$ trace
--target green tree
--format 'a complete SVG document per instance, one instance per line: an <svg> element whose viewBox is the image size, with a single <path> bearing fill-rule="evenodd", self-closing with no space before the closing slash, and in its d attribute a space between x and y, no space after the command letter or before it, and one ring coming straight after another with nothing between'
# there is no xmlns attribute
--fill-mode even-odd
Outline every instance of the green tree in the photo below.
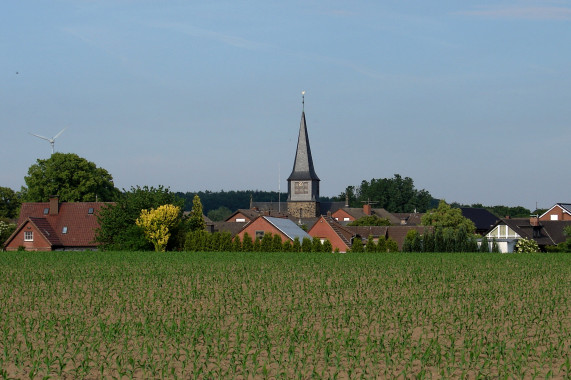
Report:
<svg viewBox="0 0 571 380"><path fill-rule="evenodd" d="M423 247L423 252L435 252L435 237L434 232L425 232L423 236L422 235Z"/></svg>
<svg viewBox="0 0 571 380"><path fill-rule="evenodd" d="M231 252L233 249L232 238L232 234L228 231L223 231L219 234L221 235L220 242L220 251L225 252Z"/></svg>
<svg viewBox="0 0 571 380"><path fill-rule="evenodd" d="M292 251L295 252L301 252L301 245L299 237L296 236L293 241L292 247Z"/></svg>
<svg viewBox="0 0 571 380"><path fill-rule="evenodd" d="M98 215L98 219L100 227L96 230L96 242L100 243L100 248L104 250L128 250L132 251L141 250L150 250L154 247L145 237L143 231L135 222L143 209L152 209L167 204L171 204L175 206L182 206L182 200L178 198L167 188L160 186L158 188L150 187L132 187L129 191L121 193L116 203L103 206ZM178 241L171 239L166 248L170 250L183 245L184 241ZM176 236L180 235L176 229L172 231L172 235ZM181 223L177 228L184 228L185 223Z"/></svg>
<svg viewBox="0 0 571 380"><path fill-rule="evenodd" d="M389 252L398 252L398 245L395 240L391 239L393 238L388 238L386 241L386 251Z"/></svg>
<svg viewBox="0 0 571 380"><path fill-rule="evenodd" d="M369 235L367 239L366 245L365 248L366 252L376 252L377 250L377 246L374 241L374 239L372 235Z"/></svg>
<svg viewBox="0 0 571 380"><path fill-rule="evenodd" d="M203 230L207 227L204 220L203 209L202 204L199 196L195 195L193 199L193 205L188 222L190 230L193 231Z"/></svg>
<svg viewBox="0 0 571 380"><path fill-rule="evenodd" d="M283 246L282 239L280 235L276 233L276 234L273 235L272 247L272 251L275 252L280 252L283 250Z"/></svg>
<svg viewBox="0 0 571 380"><path fill-rule="evenodd" d="M351 247L351 252L362 252L364 251L362 239L360 236L354 236L353 239Z"/></svg>
<svg viewBox="0 0 571 380"><path fill-rule="evenodd" d="M292 241L291 241L288 239L284 241L282 247L282 252L292 252L293 250L293 248Z"/></svg>
<svg viewBox="0 0 571 380"><path fill-rule="evenodd" d="M376 243L377 247L376 248L377 252L387 252L387 241L385 236L381 236L378 238L377 245Z"/></svg>
<svg viewBox="0 0 571 380"><path fill-rule="evenodd" d="M480 249L479 251L483 253L488 253L490 252L489 243L487 236L483 236L481 240Z"/></svg>
<svg viewBox="0 0 571 380"><path fill-rule="evenodd" d="M568 226L564 228L564 233L567 238L565 242L561 243L561 247L563 252L571 252L571 226Z"/></svg>
<svg viewBox="0 0 571 380"><path fill-rule="evenodd" d="M10 222L10 220L6 218L0 218L0 247L4 246L3 245L16 229L17 225L14 223Z"/></svg>
<svg viewBox="0 0 571 380"><path fill-rule="evenodd" d="M254 250L254 246L252 237L247 233L249 232L245 232L243 236L242 243L242 251L247 252L253 252Z"/></svg>
<svg viewBox="0 0 571 380"><path fill-rule="evenodd" d="M306 253L312 251L312 241L310 238L306 237L305 236L302 240L301 247L301 251Z"/></svg>
<svg viewBox="0 0 571 380"><path fill-rule="evenodd" d="M265 252L272 252L273 250L273 237L272 233L266 232L268 233L264 233L264 235L261 240L260 245L260 251Z"/></svg>
<svg viewBox="0 0 571 380"><path fill-rule="evenodd" d="M495 253L500 253L500 251L499 246L495 237L492 240L492 252Z"/></svg>
<svg viewBox="0 0 571 380"><path fill-rule="evenodd" d="M408 177L402 177L396 173L393 178L375 179L374 178L370 181L362 181L360 186L356 188L351 186L347 187L346 191L341 194L335 199L339 201L346 201L345 196L349 196L350 207L360 207L361 202L366 202L372 200L376 201L378 207L383 208L390 212L423 212L427 210L433 197L425 190L417 190L414 186L413 180Z"/></svg>
<svg viewBox="0 0 571 380"><path fill-rule="evenodd" d="M426 212L421 219L422 224L426 226L434 226L437 228L452 228L456 229L463 225L467 233L475 233L475 226L473 222L463 216L459 208L453 208L441 199L437 209L433 209Z"/></svg>
<svg viewBox="0 0 571 380"><path fill-rule="evenodd" d="M333 249L331 242L327 239L326 239L323 244L323 252L330 253L334 250Z"/></svg>
<svg viewBox="0 0 571 380"><path fill-rule="evenodd" d="M226 207L225 206L221 206L217 208L217 209L209 211L207 214L208 218L213 221L223 221L227 219L231 214L232 216L232 211Z"/></svg>
<svg viewBox="0 0 571 380"><path fill-rule="evenodd" d="M312 252L322 252L322 246L321 239L317 237L313 237L312 240Z"/></svg>
<svg viewBox="0 0 571 380"><path fill-rule="evenodd" d="M28 175L24 177L27 187L23 190L25 202L47 202L51 196L58 195L60 200L67 202L90 201L115 201L120 193L114 186L112 177L104 168L99 168L93 163L72 153L53 153L49 159L40 159L28 169Z"/></svg>
<svg viewBox="0 0 571 380"><path fill-rule="evenodd" d="M236 235L233 240L233 246L232 251L237 252L241 252L242 250L242 243L240 239L240 236Z"/></svg>
<svg viewBox="0 0 571 380"><path fill-rule="evenodd" d="M13 190L7 187L0 187L0 218L14 219L18 217L21 202L17 193Z"/></svg>

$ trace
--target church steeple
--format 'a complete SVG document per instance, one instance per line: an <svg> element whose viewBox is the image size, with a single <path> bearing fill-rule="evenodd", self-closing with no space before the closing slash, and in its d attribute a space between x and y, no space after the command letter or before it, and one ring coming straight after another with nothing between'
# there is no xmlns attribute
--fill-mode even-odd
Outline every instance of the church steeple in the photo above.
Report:
<svg viewBox="0 0 571 380"><path fill-rule="evenodd" d="M314 168L310 145L307 131L306 120L304 111L302 111L296 154L293 169L287 181L294 180L319 180Z"/></svg>
<svg viewBox="0 0 571 380"><path fill-rule="evenodd" d="M311 151L308 135L304 107L304 98L302 101L302 112L298 138L297 148L292 172L288 178L288 211L292 214L301 217L313 217L319 215L319 184L320 180L315 171ZM306 93L302 91L302 96Z"/></svg>

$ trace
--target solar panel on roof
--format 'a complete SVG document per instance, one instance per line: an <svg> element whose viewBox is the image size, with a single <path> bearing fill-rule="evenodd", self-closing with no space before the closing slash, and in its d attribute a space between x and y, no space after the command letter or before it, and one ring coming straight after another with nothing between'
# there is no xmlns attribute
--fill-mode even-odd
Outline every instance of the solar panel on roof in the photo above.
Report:
<svg viewBox="0 0 571 380"><path fill-rule="evenodd" d="M292 221L290 219L269 217L264 217L264 218L292 240L298 237L301 241L305 237L311 239L311 236L308 234Z"/></svg>

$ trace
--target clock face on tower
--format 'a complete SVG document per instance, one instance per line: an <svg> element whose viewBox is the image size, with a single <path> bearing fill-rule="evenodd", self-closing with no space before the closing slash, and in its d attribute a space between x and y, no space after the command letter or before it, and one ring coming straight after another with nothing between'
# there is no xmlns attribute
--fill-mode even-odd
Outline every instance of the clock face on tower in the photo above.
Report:
<svg viewBox="0 0 571 380"><path fill-rule="evenodd" d="M294 194L308 194L309 186L308 182L306 181L295 181L294 184Z"/></svg>

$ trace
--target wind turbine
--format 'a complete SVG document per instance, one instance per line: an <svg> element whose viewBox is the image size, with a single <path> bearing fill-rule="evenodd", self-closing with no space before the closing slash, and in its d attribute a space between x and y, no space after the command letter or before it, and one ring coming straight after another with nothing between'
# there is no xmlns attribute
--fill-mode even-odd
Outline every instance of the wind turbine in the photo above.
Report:
<svg viewBox="0 0 571 380"><path fill-rule="evenodd" d="M47 141L51 144L52 152L53 155L54 151L55 139L61 135L67 127L63 129L53 137L51 138L49 138L39 135L28 132L32 135Z"/></svg>

